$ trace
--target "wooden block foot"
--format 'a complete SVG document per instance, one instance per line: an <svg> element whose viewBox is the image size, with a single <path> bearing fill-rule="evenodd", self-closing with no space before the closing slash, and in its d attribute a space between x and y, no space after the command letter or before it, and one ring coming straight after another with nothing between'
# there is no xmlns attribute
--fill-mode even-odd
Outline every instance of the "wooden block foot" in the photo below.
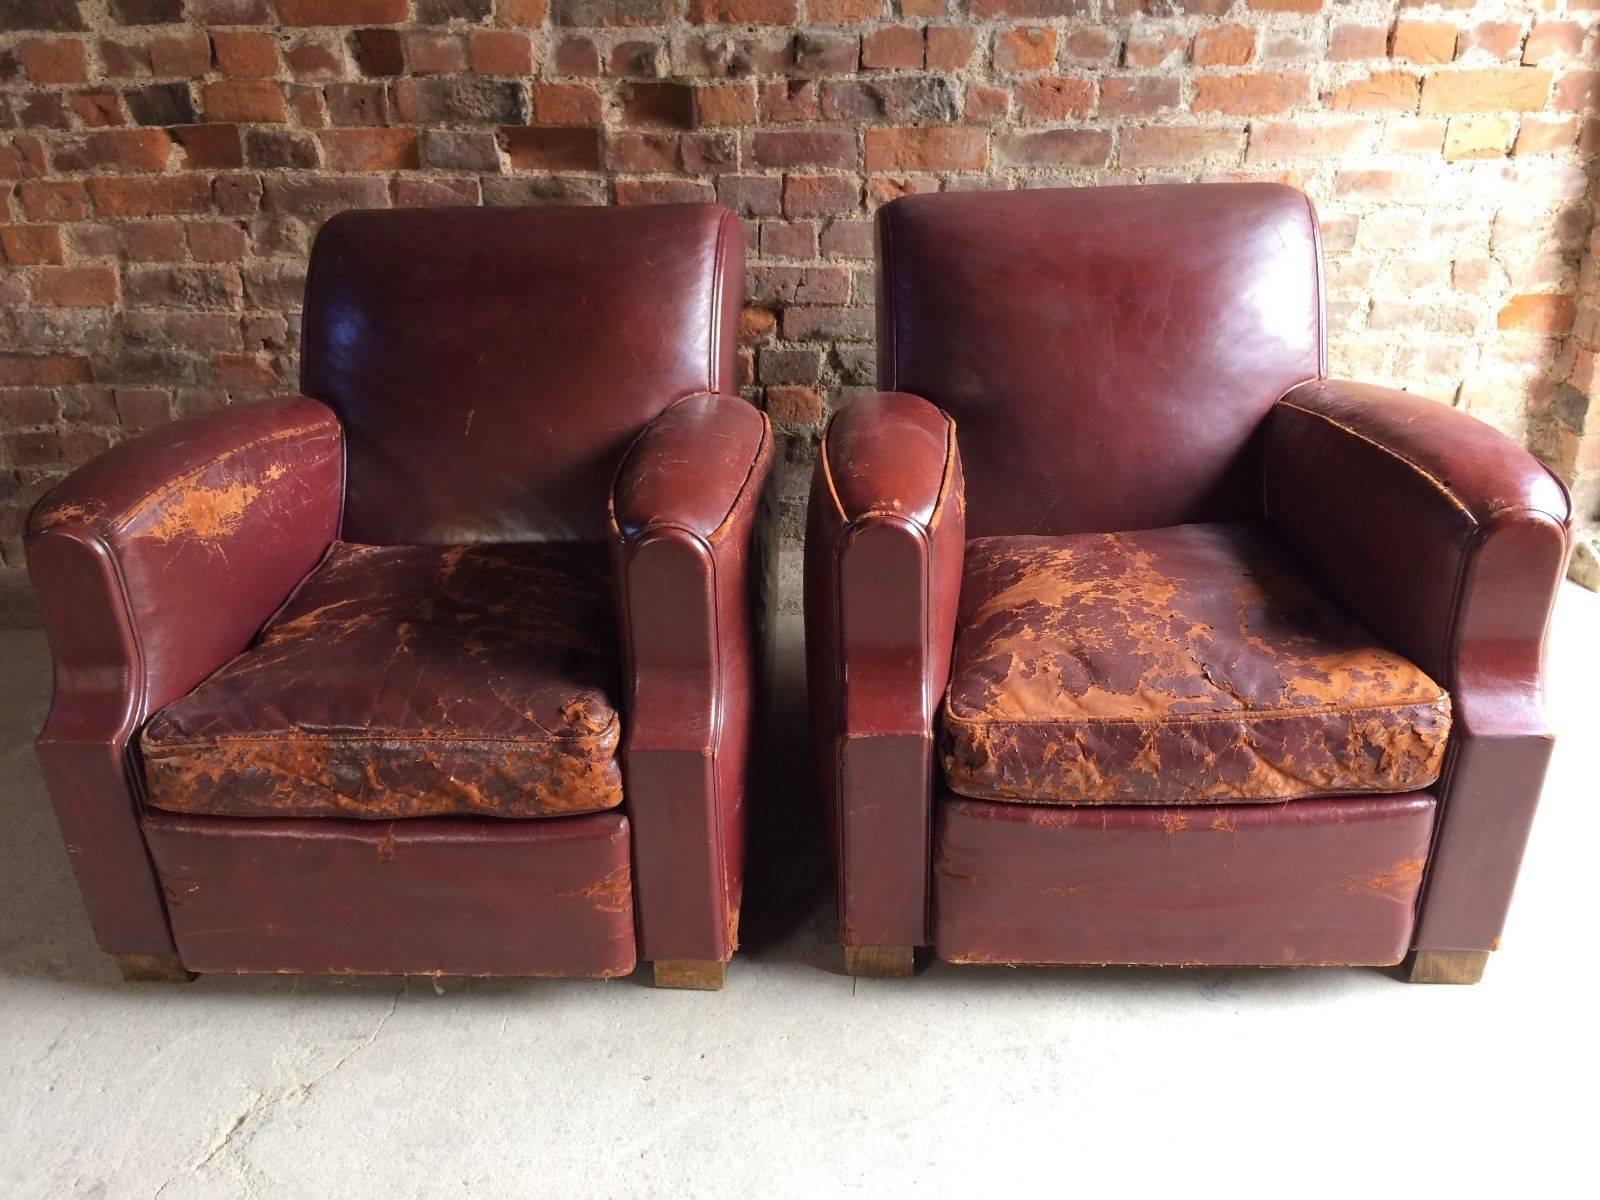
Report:
<svg viewBox="0 0 1600 1200"><path fill-rule="evenodd" d="M1406 965L1406 974L1410 982L1430 984L1475 984L1481 980L1489 955L1487 951L1420 950L1412 953Z"/></svg>
<svg viewBox="0 0 1600 1200"><path fill-rule="evenodd" d="M689 960L660 960L653 963L654 987L691 990L720 990L724 986L726 975L726 963L717 961Z"/></svg>
<svg viewBox="0 0 1600 1200"><path fill-rule="evenodd" d="M914 948L910 946L844 946L844 964L847 975L863 977L905 977L913 974L914 962Z"/></svg>
<svg viewBox="0 0 1600 1200"><path fill-rule="evenodd" d="M191 981L197 976L183 967L176 957L164 955L117 955L116 961L124 982L155 982L178 983Z"/></svg>

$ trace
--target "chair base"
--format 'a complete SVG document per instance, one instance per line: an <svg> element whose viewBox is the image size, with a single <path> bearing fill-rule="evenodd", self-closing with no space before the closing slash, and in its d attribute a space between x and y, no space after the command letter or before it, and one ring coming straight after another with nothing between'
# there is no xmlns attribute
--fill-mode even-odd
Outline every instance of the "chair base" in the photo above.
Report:
<svg viewBox="0 0 1600 1200"><path fill-rule="evenodd" d="M908 977L914 973L914 948L910 946L844 946L844 967L846 974L857 977Z"/></svg>
<svg viewBox="0 0 1600 1200"><path fill-rule="evenodd" d="M658 960L653 963L653 984L657 988L712 991L721 990L725 985L727 964L721 961L707 960Z"/></svg>
<svg viewBox="0 0 1600 1200"><path fill-rule="evenodd" d="M174 983L190 982L196 978L196 973L187 970L175 956L163 955L117 955L115 959L123 982L151 982Z"/></svg>
<svg viewBox="0 0 1600 1200"><path fill-rule="evenodd" d="M1478 983L1482 978L1490 952L1481 951L1418 950L1409 955L1403 967L1407 980L1414 983L1468 985Z"/></svg>

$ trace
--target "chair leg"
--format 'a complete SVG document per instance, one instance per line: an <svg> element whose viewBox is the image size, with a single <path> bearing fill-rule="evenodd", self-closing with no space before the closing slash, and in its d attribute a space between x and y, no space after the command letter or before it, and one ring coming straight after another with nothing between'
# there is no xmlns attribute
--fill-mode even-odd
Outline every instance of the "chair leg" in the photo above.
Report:
<svg viewBox="0 0 1600 1200"><path fill-rule="evenodd" d="M1406 973L1409 982L1429 984L1475 984L1481 980L1489 955L1486 951L1419 950L1412 953L1407 962Z"/></svg>
<svg viewBox="0 0 1600 1200"><path fill-rule="evenodd" d="M914 962L914 948L910 946L844 946L844 964L847 975L862 977L905 977L913 974Z"/></svg>
<svg viewBox="0 0 1600 1200"><path fill-rule="evenodd" d="M653 981L656 988L713 991L723 989L726 977L726 962L707 960L659 960L653 963Z"/></svg>
<svg viewBox="0 0 1600 1200"><path fill-rule="evenodd" d="M116 962L124 982L159 982L174 983L189 982L196 978L195 973L187 970L175 956L163 955L117 955Z"/></svg>

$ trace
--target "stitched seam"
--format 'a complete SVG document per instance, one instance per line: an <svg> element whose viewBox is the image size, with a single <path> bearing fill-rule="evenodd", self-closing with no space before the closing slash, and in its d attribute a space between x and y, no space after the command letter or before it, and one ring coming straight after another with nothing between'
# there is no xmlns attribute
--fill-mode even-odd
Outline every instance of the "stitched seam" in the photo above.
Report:
<svg viewBox="0 0 1600 1200"><path fill-rule="evenodd" d="M1464 515L1476 525L1480 523L1477 517L1444 481L1404 454L1330 416L1301 406L1286 399L1282 399L1277 403L1283 407L1321 420L1344 433L1379 450L1402 463L1434 486L1437 491Z"/></svg>
<svg viewBox="0 0 1600 1200"><path fill-rule="evenodd" d="M770 421L766 413L757 410L762 423L761 435L747 471L737 490L726 514L705 540L712 545L719 541L739 514L741 505L751 490L751 485L766 456L770 434Z"/></svg>
<svg viewBox="0 0 1600 1200"><path fill-rule="evenodd" d="M838 420L838 415L831 419L824 435L819 458L830 495L842 522L847 525L854 525L876 517L897 517L930 534L939 521L953 481L956 448L955 443L956 425L954 419L947 413L930 404L946 423L947 429L946 450L940 485L927 523L917 521L902 510L872 508L866 509L852 517L845 508L835 486L831 464L828 457L828 433L834 420Z"/></svg>
<svg viewBox="0 0 1600 1200"><path fill-rule="evenodd" d="M1099 725L1111 724L1145 726L1177 725L1231 721L1257 722L1323 715L1354 716L1365 713L1412 708L1422 709L1435 708L1449 701L1448 693L1442 691L1435 700L1380 702L1349 707L1327 706L1313 706L1272 710L1250 710L1234 713L1201 713L1150 718L1126 717L1079 717L1067 716L1035 719L989 718L981 716L965 716L952 712L947 704L945 710L946 721L968 725L996 726Z"/></svg>

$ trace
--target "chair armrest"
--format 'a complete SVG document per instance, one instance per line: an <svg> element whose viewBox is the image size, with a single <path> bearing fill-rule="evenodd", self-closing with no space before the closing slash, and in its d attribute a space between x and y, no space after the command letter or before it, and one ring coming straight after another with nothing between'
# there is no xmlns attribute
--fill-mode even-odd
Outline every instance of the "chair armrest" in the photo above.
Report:
<svg viewBox="0 0 1600 1200"><path fill-rule="evenodd" d="M954 421L923 399L903 393L877 393L860 398L835 416L825 432L812 491L806 547L806 603L808 668L816 751L839 868L843 934L846 946L912 946L925 944L936 713L949 677L965 539L964 492Z"/></svg>
<svg viewBox="0 0 1600 1200"><path fill-rule="evenodd" d="M35 506L26 536L28 564L54 661L55 685L50 714L36 744L100 943L112 954L171 953L165 917L136 825L136 783L128 744L144 721L236 655L323 555L338 530L343 478L342 437L334 414L313 399L236 407L174 423L120 445L74 472Z"/></svg>
<svg viewBox="0 0 1600 1200"><path fill-rule="evenodd" d="M1269 523L1345 606L1448 688L1453 701L1453 725L1444 773L1435 789L1441 809L1414 938L1416 949L1486 952L1498 944L1553 741L1540 702L1542 659L1549 619L1569 551L1570 504L1561 484L1530 455L1491 428L1460 411L1391 389L1323 379L1290 390L1269 413L1265 455L1265 509Z"/></svg>
<svg viewBox="0 0 1600 1200"><path fill-rule="evenodd" d="M1292 388L1269 413L1265 465L1265 504L1268 521L1347 607L1454 692L1459 686L1463 652L1473 641L1496 643L1495 671L1528 685L1536 680L1545 630L1567 555L1570 505L1562 485L1541 463L1497 431L1461 411L1398 390L1335 380L1318 380Z"/></svg>
<svg viewBox="0 0 1600 1200"><path fill-rule="evenodd" d="M625 661L625 793L635 833L641 957L651 960L726 961L734 948L742 873L743 790L758 694L761 638L756 627L758 593L765 582L759 542L759 515L773 459L773 439L766 415L738 397L700 393L666 409L633 443L620 464L612 490L610 521Z"/></svg>

